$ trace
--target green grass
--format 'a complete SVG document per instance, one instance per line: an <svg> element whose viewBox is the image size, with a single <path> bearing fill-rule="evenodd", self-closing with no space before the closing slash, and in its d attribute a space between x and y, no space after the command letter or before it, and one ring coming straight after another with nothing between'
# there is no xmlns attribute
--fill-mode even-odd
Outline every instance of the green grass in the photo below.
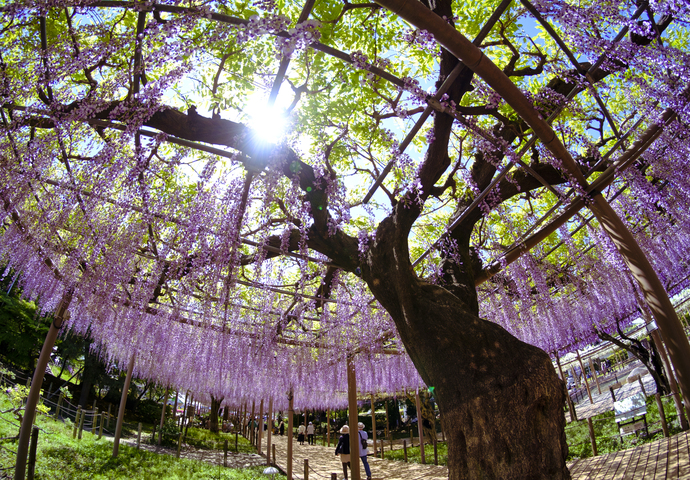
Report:
<svg viewBox="0 0 690 480"><path fill-rule="evenodd" d="M63 424L40 414L36 423L42 430L39 434L35 475L36 480L125 480L136 479L179 480L183 479L256 480L266 478L262 473L264 467L257 467L239 470L224 468L193 460L177 459L173 456L158 454L120 444L118 458L112 459L112 442L104 438L100 440L89 432L84 432L81 442L71 436L71 423ZM12 467L15 463L16 441L0 440L0 467ZM10 437L18 434L17 421L10 412L0 414L0 437ZM11 406L9 398L3 391L0 395L0 411L8 410ZM11 476L14 468L0 471Z"/></svg>
<svg viewBox="0 0 690 480"><path fill-rule="evenodd" d="M606 412L592 418L598 454L602 455L634 447L645 443L649 443L663 438L663 433L661 429L659 412L654 397L648 397L646 402L647 406L647 418L648 430L651 435L645 438L639 437L633 434L620 438L617 424L615 423L613 411ZM568 461L580 458L587 458L593 456L588 427L586 419L569 424L566 428L566 434L569 450ZM681 432L677 419L674 403L668 399L663 401L665 414L668 424L670 434L673 435ZM660 430L653 434L655 430Z"/></svg>
<svg viewBox="0 0 690 480"><path fill-rule="evenodd" d="M407 454L408 462L413 463L421 463L421 451L418 445L414 447L407 447ZM437 442L438 465L447 465L447 445L443 442ZM387 445L384 454L384 459L404 461L404 449L397 449L392 451L388 451ZM426 464L434 464L434 452L433 445L424 444L425 458Z"/></svg>
<svg viewBox="0 0 690 480"><path fill-rule="evenodd" d="M235 433L213 433L208 430L194 427L190 427L187 432L186 443L195 446L196 448L222 450L226 439L228 442L228 450L235 453ZM248 439L238 435L238 447L237 451L240 453L256 453L256 448L251 445Z"/></svg>

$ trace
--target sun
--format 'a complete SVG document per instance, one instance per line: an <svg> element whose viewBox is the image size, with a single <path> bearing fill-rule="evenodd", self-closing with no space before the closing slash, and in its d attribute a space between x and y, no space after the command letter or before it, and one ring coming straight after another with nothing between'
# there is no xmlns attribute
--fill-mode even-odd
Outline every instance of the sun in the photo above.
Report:
<svg viewBox="0 0 690 480"><path fill-rule="evenodd" d="M257 92L250 97L247 103L245 111L248 115L249 119L249 126L253 133L256 140L262 143L275 144L283 140L287 132L288 122L288 116L284 107L277 100L274 105L269 105L268 98L263 92Z"/></svg>

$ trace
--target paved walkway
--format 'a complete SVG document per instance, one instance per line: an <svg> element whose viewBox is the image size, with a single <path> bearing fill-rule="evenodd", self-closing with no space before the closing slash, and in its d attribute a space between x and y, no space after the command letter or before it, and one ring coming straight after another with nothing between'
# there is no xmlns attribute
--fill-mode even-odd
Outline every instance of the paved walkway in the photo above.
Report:
<svg viewBox="0 0 690 480"><path fill-rule="evenodd" d="M690 479L690 432L685 432L678 435L634 448L614 453L576 461L568 464L573 480L623 480Z"/></svg>
<svg viewBox="0 0 690 480"><path fill-rule="evenodd" d="M304 472L305 468L305 459L308 460L309 480L331 480L331 473L336 473L339 480L343 477L342 464L335 454L335 445L330 447L322 446L317 440L317 445L300 445L296 442L293 443L293 478L301 480L305 478ZM367 460L371 468L373 480L416 480L420 479L429 480L448 480L448 468L441 466L415 464L376 458L370 455ZM281 469L286 470L287 446L287 436L274 435L271 442L276 445L276 462ZM363 465L360 460L361 478L366 478ZM262 452L266 451L266 439L262 437Z"/></svg>

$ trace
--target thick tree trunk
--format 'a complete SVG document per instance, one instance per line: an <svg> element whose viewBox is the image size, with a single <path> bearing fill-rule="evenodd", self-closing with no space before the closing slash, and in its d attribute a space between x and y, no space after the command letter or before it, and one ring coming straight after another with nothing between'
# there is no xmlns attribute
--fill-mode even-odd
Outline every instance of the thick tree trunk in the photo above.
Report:
<svg viewBox="0 0 690 480"><path fill-rule="evenodd" d="M218 413L219 409L224 397L218 399L211 395L211 407L209 419L209 430L212 432L217 433L219 432L218 417Z"/></svg>
<svg viewBox="0 0 690 480"><path fill-rule="evenodd" d="M500 326L477 317L472 298L460 298L441 286L426 283L415 275L410 265L405 236L397 234L406 228L404 222L393 218L382 221L362 274L377 299L393 318L405 347L426 385L435 387L435 397L440 409L443 428L447 435L449 479L569 479L570 475L565 464L567 449L563 408L565 403L565 390L546 352L517 339ZM473 285L473 278L467 278L467 284Z"/></svg>
<svg viewBox="0 0 690 480"><path fill-rule="evenodd" d="M517 339L500 327L464 311L463 304L443 288L422 284L412 297L413 309L400 319L407 327L401 335L410 354L425 382L436 389L436 398L442 414L443 429L448 435L449 478L453 480L466 479L523 479L527 478L562 479L570 478L565 462L567 451L563 410L565 399L563 387L546 353Z"/></svg>

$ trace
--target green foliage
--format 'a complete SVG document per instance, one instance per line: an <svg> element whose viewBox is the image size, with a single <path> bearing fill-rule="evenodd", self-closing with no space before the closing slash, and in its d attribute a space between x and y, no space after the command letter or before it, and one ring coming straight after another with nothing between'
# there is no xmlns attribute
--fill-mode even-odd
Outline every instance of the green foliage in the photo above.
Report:
<svg viewBox="0 0 690 480"><path fill-rule="evenodd" d="M241 436L237 436L238 447L235 451L235 441L236 437L234 433L213 433L208 430L189 426L186 436L186 443L197 448L206 449L223 449L224 441L228 440L228 447L230 451L244 453L256 453L256 449L251 444L248 439Z"/></svg>
<svg viewBox="0 0 690 480"><path fill-rule="evenodd" d="M13 291L11 295L6 295L4 287L0 297L0 358L4 361L24 370L33 370L35 360L38 356L50 324L41 318L36 319L36 305L32 302L28 302L16 296Z"/></svg>
<svg viewBox="0 0 690 480"><path fill-rule="evenodd" d="M198 480L253 480L262 477L263 466L238 470L230 469L192 460L178 459L169 455L162 455L121 444L117 458L112 458L112 443L106 439L98 440L96 436L86 435L80 440L72 439L70 423L63 424L47 417L38 415L37 423L40 428L35 476L36 480L68 479L73 480L129 480L135 478L165 480L193 479ZM0 422L0 438L17 435L18 427L14 425L15 420L6 412ZM11 466L15 463L14 452L16 445L6 444L7 448L0 448L0 466ZM10 405L8 396L0 392L0 410L6 410Z"/></svg>
<svg viewBox="0 0 690 480"><path fill-rule="evenodd" d="M180 430L175 420L171 418L166 418L163 425L162 430L162 439L161 443L165 446L172 446L177 445L179 436Z"/></svg>

